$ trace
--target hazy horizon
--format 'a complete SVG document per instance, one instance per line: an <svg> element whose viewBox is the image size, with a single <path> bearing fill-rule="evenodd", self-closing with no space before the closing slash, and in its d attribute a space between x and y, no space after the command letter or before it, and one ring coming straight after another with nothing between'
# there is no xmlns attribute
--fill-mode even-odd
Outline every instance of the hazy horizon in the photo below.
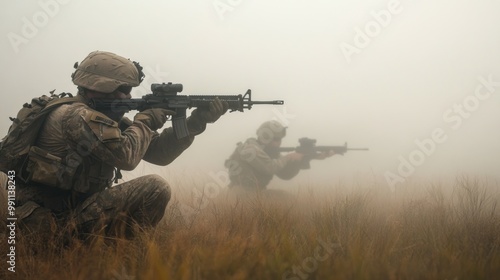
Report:
<svg viewBox="0 0 500 280"><path fill-rule="evenodd" d="M282 146L296 146L300 137L317 138L317 145L343 145L346 141L350 147L369 147L369 152L355 151L312 164L312 169L302 172L291 184L310 181L319 183L366 176L385 180L390 173L402 179L453 177L462 173L499 179L500 153L500 38L495 27L499 25L500 3L491 1L346 1L288 1L284 4L267 1L116 1L70 1L43 0L35 2L7 2L0 13L2 18L1 65L5 100L0 106L0 135L5 136L12 118L25 102L50 91L75 93L76 86L70 81L74 63L95 50L110 51L139 62L145 67L146 81L132 92L134 98L146 94L152 82L183 83L183 94L242 94L250 88L254 100L285 100L285 106L256 106L250 111L228 113L199 136L188 150L169 166L151 168L172 174L186 172L224 172L223 162L232 152L237 142L253 137L258 126L268 119L278 119L289 127ZM284 184L277 179L269 187Z"/></svg>

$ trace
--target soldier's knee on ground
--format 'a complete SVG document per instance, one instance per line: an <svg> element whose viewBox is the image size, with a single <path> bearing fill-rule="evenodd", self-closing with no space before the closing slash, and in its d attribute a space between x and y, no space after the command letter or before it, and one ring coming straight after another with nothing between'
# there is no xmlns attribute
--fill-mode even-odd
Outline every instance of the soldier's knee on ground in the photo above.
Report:
<svg viewBox="0 0 500 280"><path fill-rule="evenodd" d="M157 175L146 175L107 189L88 198L82 204L78 206L75 212L75 216L78 226L80 232L85 233L98 231L123 231L125 226L129 231L129 227L136 225L140 227L146 227L155 226L160 221L164 214L167 204L170 199L170 187L166 181L161 177Z"/></svg>
<svg viewBox="0 0 500 280"><path fill-rule="evenodd" d="M170 187L167 181L158 175L148 175L142 177L142 186L141 191L143 195L142 199L143 203L141 210L136 217L139 221L145 225L154 226L161 220L165 212L168 203L171 197L171 192Z"/></svg>

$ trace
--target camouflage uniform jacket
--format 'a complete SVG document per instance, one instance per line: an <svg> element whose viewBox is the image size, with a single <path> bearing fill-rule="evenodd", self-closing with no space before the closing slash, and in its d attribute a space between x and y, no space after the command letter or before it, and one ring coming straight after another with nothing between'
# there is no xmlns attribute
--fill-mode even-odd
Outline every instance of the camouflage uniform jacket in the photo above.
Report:
<svg viewBox="0 0 500 280"><path fill-rule="evenodd" d="M288 180L296 176L301 168L298 162L291 162L285 157L279 154L273 155L268 154L264 149L264 145L254 138L249 138L243 143L238 143L237 147L228 160L226 160L225 165L229 170L229 177L231 182L230 187L238 186L253 189L265 189L275 175L282 179Z"/></svg>
<svg viewBox="0 0 500 280"><path fill-rule="evenodd" d="M84 98L79 96L82 102L62 105L49 114L40 133L36 145L42 158L35 165L32 170L39 170L34 178L33 183L19 188L17 200L22 204L28 201L32 201L55 212L62 212L73 208L91 195L111 186L116 172L115 168L125 170L133 170L142 159L151 163L159 165L167 165L180 155L194 141L194 136L204 131L207 125L192 117L188 118L188 127L191 135L178 140L171 127L165 129L160 133L151 130L141 122L132 122L128 120L128 125L120 125L103 114L87 106ZM44 182L56 182L48 185Z"/></svg>

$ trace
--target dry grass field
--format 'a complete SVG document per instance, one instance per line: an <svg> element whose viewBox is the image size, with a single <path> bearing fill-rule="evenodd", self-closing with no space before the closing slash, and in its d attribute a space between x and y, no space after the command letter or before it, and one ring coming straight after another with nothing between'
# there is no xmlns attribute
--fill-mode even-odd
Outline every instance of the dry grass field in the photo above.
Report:
<svg viewBox="0 0 500 280"><path fill-rule="evenodd" d="M75 239L65 247L50 242L16 236L16 273L8 271L5 259L6 238L2 238L2 261L0 279L451 279L500 279L500 209L496 206L500 200L499 183L467 177L458 177L455 182L409 184L398 188L393 193L385 186L328 186L329 191L321 191L314 186L302 187L297 195L284 195L276 191L266 195L247 195L239 198L220 189L217 194L198 198L194 204L188 187L183 191L176 189L163 220L154 231L140 232L134 240L104 240L98 237L89 245ZM2 206L2 233L6 228L6 207ZM2 192L2 202L7 200Z"/></svg>

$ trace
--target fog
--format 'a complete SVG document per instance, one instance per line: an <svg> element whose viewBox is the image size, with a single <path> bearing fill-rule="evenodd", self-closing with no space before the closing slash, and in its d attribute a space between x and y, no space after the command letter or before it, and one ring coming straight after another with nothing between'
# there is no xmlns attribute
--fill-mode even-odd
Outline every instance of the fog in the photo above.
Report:
<svg viewBox="0 0 500 280"><path fill-rule="evenodd" d="M142 172L157 172L172 176L176 174L223 172L225 159L231 154L237 142L253 137L258 126L266 120L276 119L287 124L288 132L282 146L297 146L299 137L315 138L318 145L343 145L346 141L350 147L368 147L370 151L354 151L322 161L312 161L312 168L286 184L337 182L357 178L371 178L392 185L406 180L451 178L463 174L499 179L500 153L500 17L500 2L488 0L470 1L409 1L405 0L341 1L274 1L252 0L162 1L99 1L42 0L5 2L1 11L1 81L4 101L0 104L0 132L5 135L11 122L7 117L15 115L23 103L52 90L76 93L70 77L75 63L94 50L110 51L139 62L145 67L146 80L131 93L136 97L146 94L151 83L168 81L185 85L182 94L242 94L251 88L253 100L285 100L285 106L255 106L249 111L228 113L199 136L188 150L167 167L141 167ZM276 178L270 187L282 185Z"/></svg>

